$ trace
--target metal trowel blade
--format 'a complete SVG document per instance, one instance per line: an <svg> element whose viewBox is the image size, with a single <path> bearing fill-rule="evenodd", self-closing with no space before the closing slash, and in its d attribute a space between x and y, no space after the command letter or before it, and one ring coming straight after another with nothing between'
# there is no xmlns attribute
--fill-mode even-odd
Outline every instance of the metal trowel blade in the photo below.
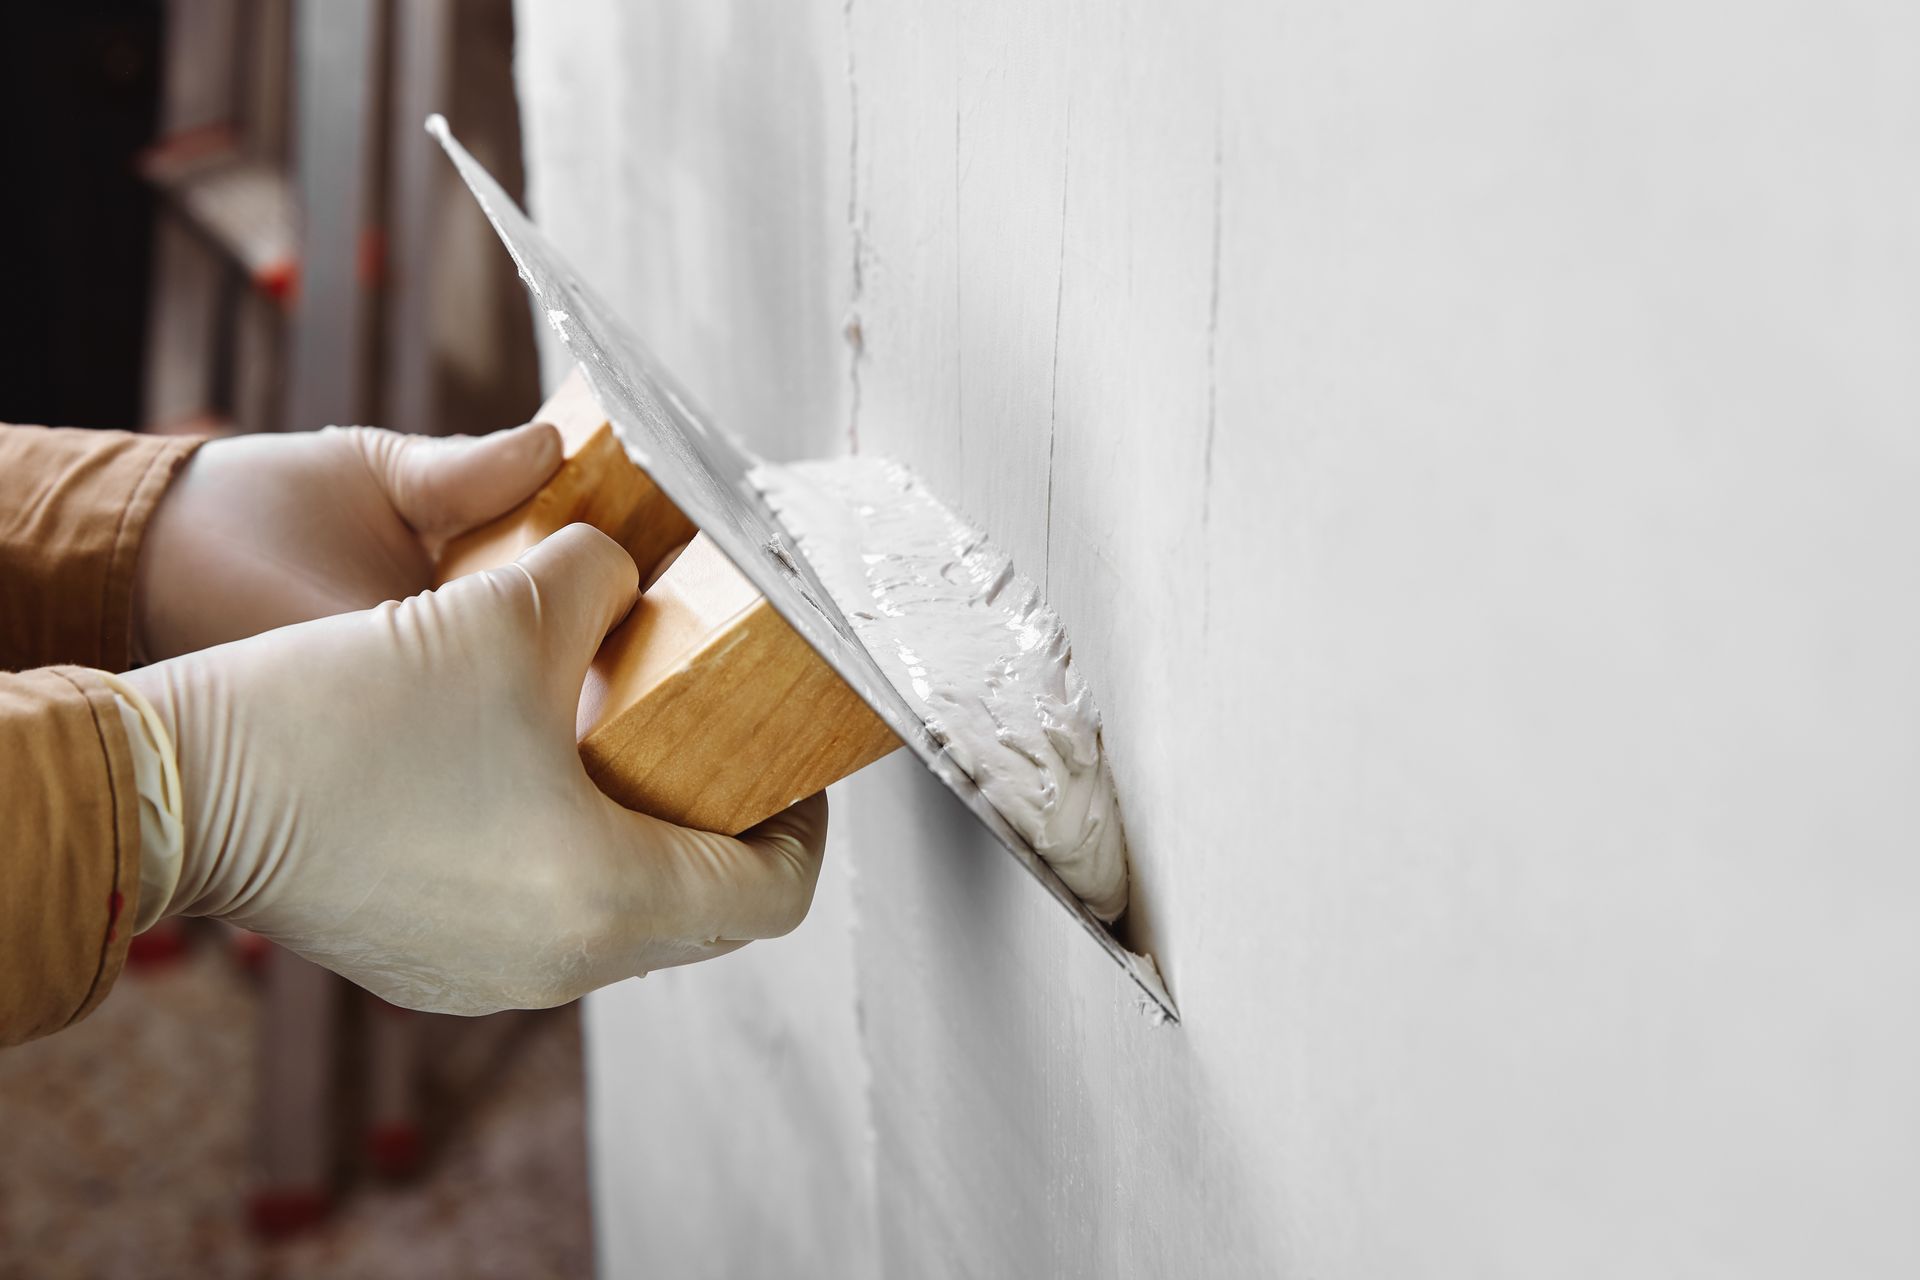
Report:
<svg viewBox="0 0 1920 1280"><path fill-rule="evenodd" d="M793 628L879 716L926 766L1086 930L1167 1019L1179 1017L1151 961L1123 947L959 768L874 662L806 559L747 477L756 460L744 447L710 424L692 399L620 318L586 285L480 163L456 139L438 114L427 121L428 130L444 148L512 257L534 301L576 362L631 457L693 522L723 551Z"/></svg>

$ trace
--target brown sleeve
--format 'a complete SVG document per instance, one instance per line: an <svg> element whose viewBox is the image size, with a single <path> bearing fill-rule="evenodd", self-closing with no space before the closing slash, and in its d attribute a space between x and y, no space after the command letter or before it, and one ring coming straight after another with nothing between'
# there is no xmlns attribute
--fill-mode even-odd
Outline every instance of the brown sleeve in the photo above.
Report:
<svg viewBox="0 0 1920 1280"><path fill-rule="evenodd" d="M152 437L116 432L0 425L0 669L17 669L65 662L121 672L129 665L134 577L140 542L150 516L174 473L200 442L195 439Z"/></svg>
<svg viewBox="0 0 1920 1280"><path fill-rule="evenodd" d="M130 748L111 693L96 673L75 667L55 667L16 674L0 673L0 894L0 1046L12 1045L62 1029L91 1012L110 988L124 963L139 886L139 811Z"/></svg>

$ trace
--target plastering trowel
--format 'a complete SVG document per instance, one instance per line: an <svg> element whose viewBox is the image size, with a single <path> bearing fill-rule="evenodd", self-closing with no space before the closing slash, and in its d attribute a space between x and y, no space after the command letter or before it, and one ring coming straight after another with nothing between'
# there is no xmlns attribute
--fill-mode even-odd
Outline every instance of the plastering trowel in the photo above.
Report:
<svg viewBox="0 0 1920 1280"><path fill-rule="evenodd" d="M1137 985L1160 1015L1177 1020L1177 1013L1150 960L1128 951L985 796L875 663L811 565L748 477L756 461L743 447L705 420L692 400L607 305L590 290L484 168L454 139L444 120L435 115L428 122L514 260L535 302L579 366L626 453L724 556L819 658L1052 895Z"/></svg>

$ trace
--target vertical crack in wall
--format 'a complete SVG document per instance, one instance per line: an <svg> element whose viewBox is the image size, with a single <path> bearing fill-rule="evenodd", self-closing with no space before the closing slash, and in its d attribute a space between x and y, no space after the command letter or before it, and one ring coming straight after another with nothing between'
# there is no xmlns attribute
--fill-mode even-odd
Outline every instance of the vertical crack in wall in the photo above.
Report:
<svg viewBox="0 0 1920 1280"><path fill-rule="evenodd" d="M955 410L954 437L956 443L957 489L966 494L966 434L964 426L964 311L962 302L963 265L961 225L961 137L962 125L961 92L960 17L957 5L954 10L954 29L950 48L954 51L953 80L954 135L953 202L954 326L953 330Z"/></svg>
<svg viewBox="0 0 1920 1280"><path fill-rule="evenodd" d="M1220 105L1217 101L1214 135L1211 250L1211 272L1207 334L1207 399L1203 454L1203 487L1201 506L1202 564L1207 563L1214 476L1214 460L1217 419L1217 356L1221 279L1223 202L1223 125ZM1205 645L1210 626L1210 574L1203 572L1201 579L1202 603L1202 638Z"/></svg>
<svg viewBox="0 0 1920 1280"><path fill-rule="evenodd" d="M1056 273L1056 305L1054 321L1049 400L1049 428L1044 543L1042 571L1042 596L1050 595L1055 446L1057 422L1057 387L1064 291L1065 243L1067 233L1073 110L1071 68L1069 68L1065 131L1063 145L1061 211Z"/></svg>
<svg viewBox="0 0 1920 1280"><path fill-rule="evenodd" d="M868 1233L864 1256L872 1269L865 1274L884 1275L878 1192L880 1154L872 1052L867 1022L860 940L867 912L859 874L858 829L848 840L846 867L849 899L852 1006L855 1033L854 1054L863 1077L860 1084L863 1191L868 1211L860 1217ZM842 23L849 111L847 221L851 252L848 311L843 333L848 345L849 404L847 434L849 453L858 453L864 350L863 320L860 308L864 299L866 240L861 203L860 145L860 100L857 76L853 11L855 0L843 0Z"/></svg>
<svg viewBox="0 0 1920 1280"><path fill-rule="evenodd" d="M842 334L848 346L848 373L850 388L847 434L849 453L859 453L859 418L862 395L861 368L864 352L864 332L860 308L864 292L865 239L860 207L860 107L854 47L853 0L846 0L841 9L849 110L848 182L846 214L851 245L851 274L849 304Z"/></svg>

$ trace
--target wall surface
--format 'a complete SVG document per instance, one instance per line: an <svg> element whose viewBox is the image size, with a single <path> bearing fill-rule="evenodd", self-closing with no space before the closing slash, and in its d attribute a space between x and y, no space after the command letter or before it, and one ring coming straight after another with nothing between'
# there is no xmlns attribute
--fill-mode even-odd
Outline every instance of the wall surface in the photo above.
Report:
<svg viewBox="0 0 1920 1280"><path fill-rule="evenodd" d="M607 991L589 1002L598 1226L606 1275L1868 1276L1920 1270L1920 861L1920 501L1919 9L1857 0L1090 3L521 0L519 63L533 211L728 426L772 455L879 452L909 461L1041 579L1101 700L1136 865L1129 938L1158 956L1185 1021L1157 1027L1097 950L911 761L896 755L837 789L830 869L811 920L793 937Z"/></svg>

